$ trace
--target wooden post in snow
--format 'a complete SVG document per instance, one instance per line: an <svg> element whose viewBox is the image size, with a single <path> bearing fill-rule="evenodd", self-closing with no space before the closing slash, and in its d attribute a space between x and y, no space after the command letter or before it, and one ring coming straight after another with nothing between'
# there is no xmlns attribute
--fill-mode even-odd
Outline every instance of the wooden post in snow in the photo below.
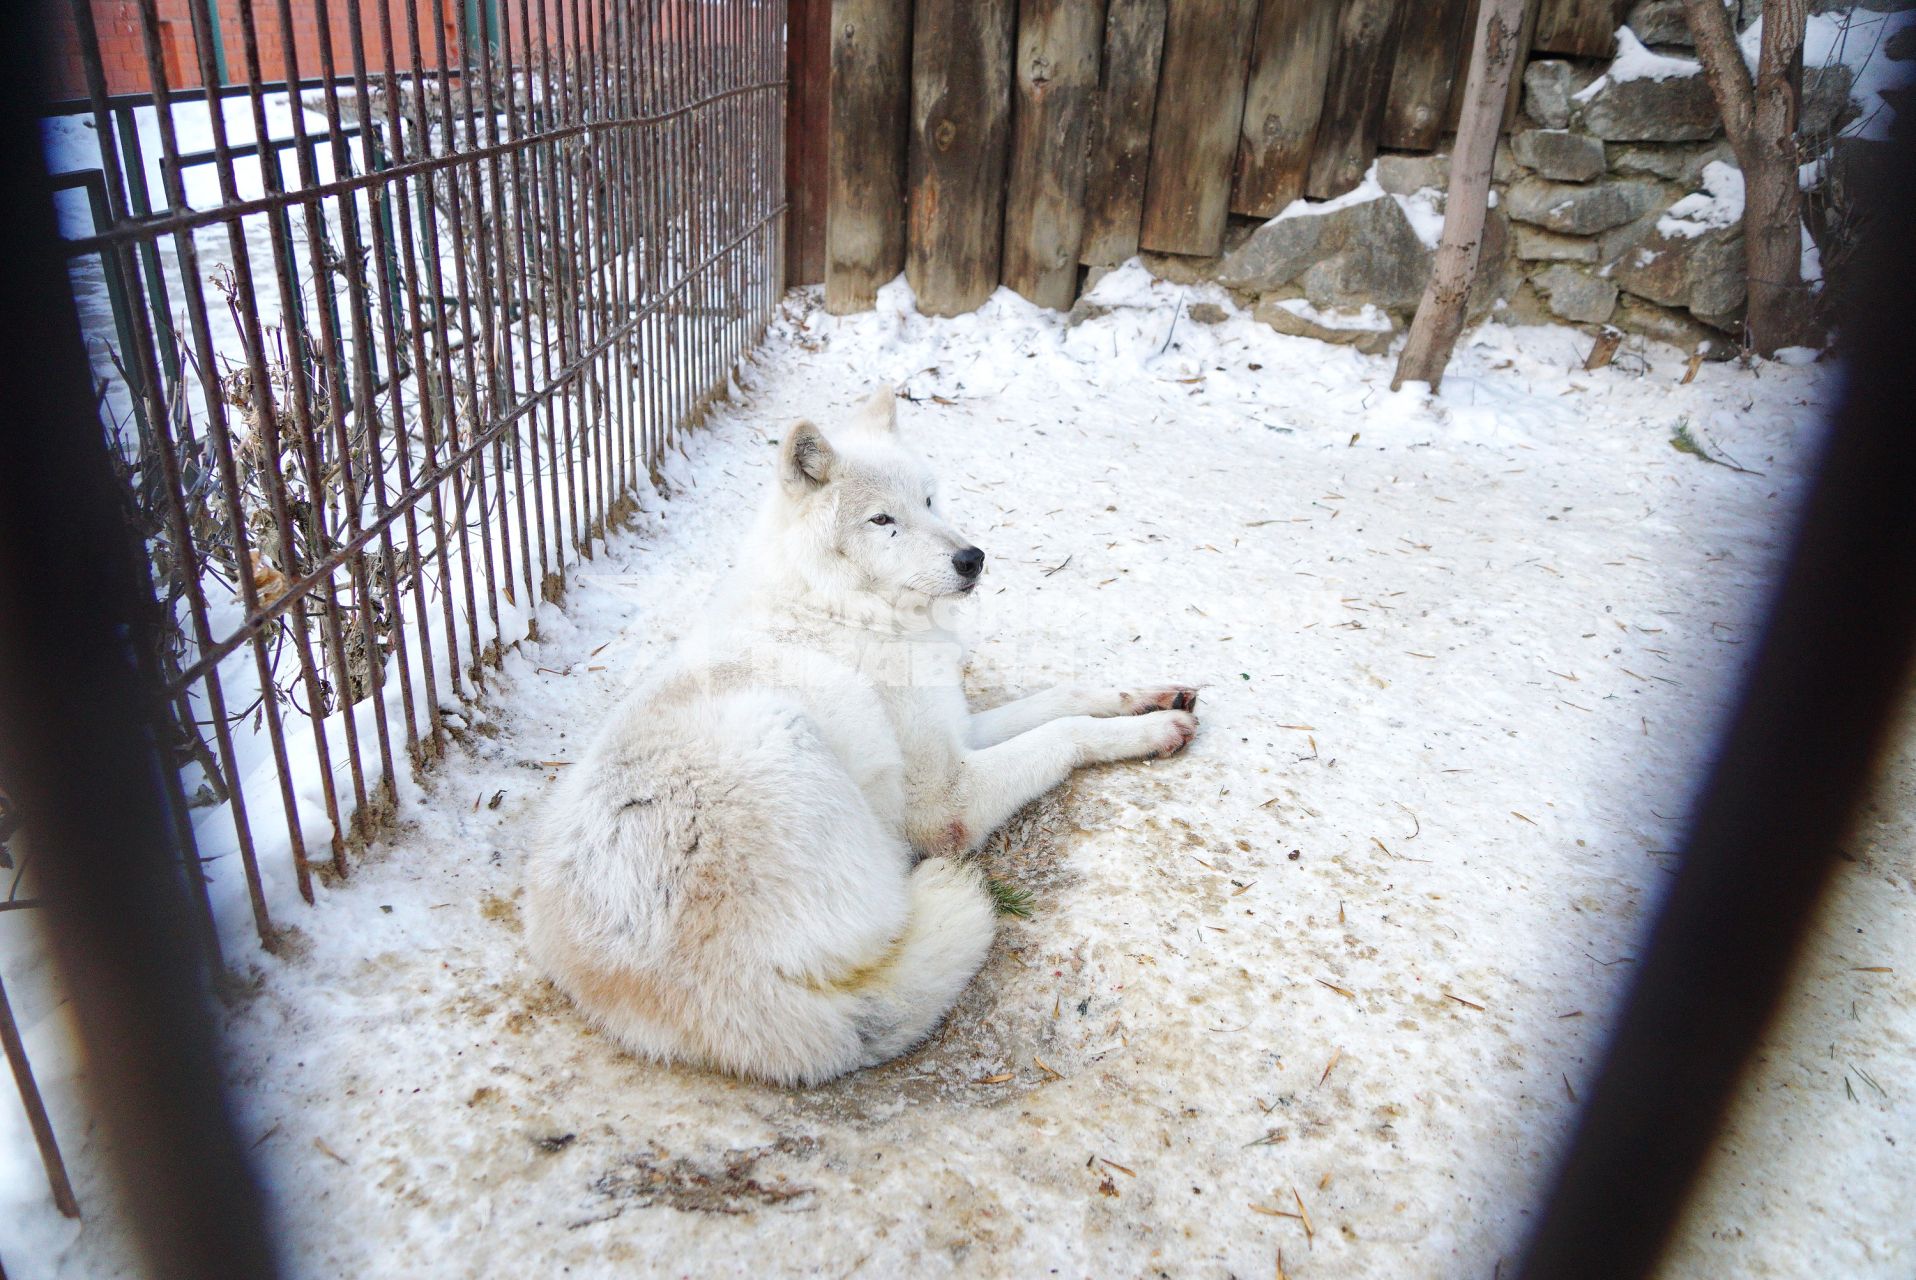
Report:
<svg viewBox="0 0 1916 1280"><path fill-rule="evenodd" d="M786 285L814 284L825 279L827 209L829 205L829 135L831 76L831 0L794 0L788 5L786 160Z"/></svg>
<svg viewBox="0 0 1916 1280"><path fill-rule="evenodd" d="M1340 0L1263 0L1259 11L1246 90L1231 207L1237 213L1269 218L1303 195L1334 50Z"/></svg>
<svg viewBox="0 0 1916 1280"><path fill-rule="evenodd" d="M1510 75L1518 56L1525 0L1482 0L1457 140L1452 160L1444 227L1431 274L1392 382L1393 391L1409 380L1422 380L1436 391L1464 323L1468 294L1476 272L1486 214L1495 147L1500 132Z"/></svg>
<svg viewBox="0 0 1916 1280"><path fill-rule="evenodd" d="M831 86L825 262L826 309L836 315L872 308L878 288L895 277L905 262L906 133L912 0L831 0Z"/></svg>
<svg viewBox="0 0 1916 1280"><path fill-rule="evenodd" d="M1093 114L1085 191L1085 211L1080 261L1091 266L1117 266L1138 251L1166 17L1166 0L1109 0L1105 27L1102 77Z"/></svg>
<svg viewBox="0 0 1916 1280"><path fill-rule="evenodd" d="M1000 278L1014 14L1013 0L917 0L912 53L906 272L924 314L948 316L975 310L996 289Z"/></svg>
<svg viewBox="0 0 1916 1280"><path fill-rule="evenodd" d="M1152 251L1204 256L1220 253L1227 218L1256 10L1255 0L1170 0L1141 235L1141 247Z"/></svg>
<svg viewBox="0 0 1916 1280"><path fill-rule="evenodd" d="M1075 299L1083 227L1088 128L1098 80L1104 21L1104 0L1022 0L1015 48L1009 176L1004 216L1003 283L1038 305L1058 310L1070 309Z"/></svg>

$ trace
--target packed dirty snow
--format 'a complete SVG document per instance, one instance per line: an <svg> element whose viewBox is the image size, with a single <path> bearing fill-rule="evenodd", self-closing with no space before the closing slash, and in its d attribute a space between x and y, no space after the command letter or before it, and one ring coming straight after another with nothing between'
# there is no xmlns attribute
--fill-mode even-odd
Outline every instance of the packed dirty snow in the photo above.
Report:
<svg viewBox="0 0 1916 1280"><path fill-rule="evenodd" d="M1153 282L1134 264L1099 285L1106 312L1073 327L1002 292L973 316L927 320L895 284L872 313L833 319L796 294L726 403L667 460L665 482L510 654L467 733L352 876L295 916L283 954L240 952L224 1006L238 1125L268 1184L291 1273L302 1276L756 1275L1257 1276L1328 1277L1486 1277L1510 1265L1590 1078L1647 920L1668 877L1697 768L1737 677L1836 383L1827 366L1704 364L1687 384L1681 352L1637 345L1594 373L1576 331L1485 326L1465 341L1439 395L1390 391L1391 361L1272 333L1215 292ZM1095 769L1018 817L983 855L994 874L1034 894L941 1034L904 1060L814 1090L783 1091L641 1064L597 1037L521 958L519 886L528 816L627 681L665 651L721 578L793 418L832 421L887 379L902 385L901 425L940 469L947 512L991 557L976 600L972 681L980 700L1059 681L1200 683L1200 736L1179 758ZM1912 1267L1912 899L1911 752L1906 734L1795 993L1667 1273L1671 1276L1906 1276ZM12 1095L0 1105L0 1257L15 1280L132 1274L55 1007L28 1029L88 1217L72 1225L53 1213ZM1735 469L1673 449L1677 428Z"/></svg>

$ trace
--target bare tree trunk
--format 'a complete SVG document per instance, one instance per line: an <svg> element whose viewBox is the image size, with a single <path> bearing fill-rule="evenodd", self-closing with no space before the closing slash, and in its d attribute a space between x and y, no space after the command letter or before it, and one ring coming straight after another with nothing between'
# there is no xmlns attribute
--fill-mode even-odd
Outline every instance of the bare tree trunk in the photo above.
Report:
<svg viewBox="0 0 1916 1280"><path fill-rule="evenodd" d="M1425 381L1436 391L1464 324L1467 299L1478 265L1497 138L1500 132L1512 69L1518 55L1525 0L1483 0L1479 12L1446 201L1444 228L1429 281L1417 311L1392 384L1394 390L1410 379Z"/></svg>
<svg viewBox="0 0 1916 1280"><path fill-rule="evenodd" d="M1745 177L1746 200L1744 218L1748 296L1746 325L1753 348L1768 357L1779 348L1816 342L1821 336L1801 273L1802 200L1797 180L1798 157L1795 145L1808 0L1764 0L1762 37L1756 77L1752 80L1738 44L1734 27L1720 0L1683 0L1700 61L1723 115L1725 131Z"/></svg>

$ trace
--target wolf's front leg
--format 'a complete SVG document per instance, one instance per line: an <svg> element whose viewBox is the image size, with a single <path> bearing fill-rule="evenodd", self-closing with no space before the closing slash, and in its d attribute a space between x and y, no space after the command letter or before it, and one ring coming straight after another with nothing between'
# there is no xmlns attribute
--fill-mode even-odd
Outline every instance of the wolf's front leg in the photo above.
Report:
<svg viewBox="0 0 1916 1280"><path fill-rule="evenodd" d="M1004 742L1057 719L1072 716L1107 717L1143 715L1158 710L1195 711L1198 694L1194 688L1176 685L1132 691L1069 685L1062 685L971 715L969 726L969 742L975 748L989 747Z"/></svg>
<svg viewBox="0 0 1916 1280"><path fill-rule="evenodd" d="M1131 759L1168 756L1182 749L1196 733L1196 716L1185 710L1159 710L1140 715L1103 718L1077 714L1052 720L1002 742L966 753L959 762L952 797L955 814L919 842L928 852L960 852L974 848L1027 803L1058 785L1072 770L1085 765Z"/></svg>

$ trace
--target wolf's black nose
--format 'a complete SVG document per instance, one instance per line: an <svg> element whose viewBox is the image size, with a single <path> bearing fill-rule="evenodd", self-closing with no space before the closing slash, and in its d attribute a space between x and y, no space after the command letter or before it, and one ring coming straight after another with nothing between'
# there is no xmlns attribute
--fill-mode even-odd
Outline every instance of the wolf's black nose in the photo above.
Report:
<svg viewBox="0 0 1916 1280"><path fill-rule="evenodd" d="M952 559L953 566L962 577L973 580L981 573L985 557L981 549L975 547L968 547L953 554Z"/></svg>

